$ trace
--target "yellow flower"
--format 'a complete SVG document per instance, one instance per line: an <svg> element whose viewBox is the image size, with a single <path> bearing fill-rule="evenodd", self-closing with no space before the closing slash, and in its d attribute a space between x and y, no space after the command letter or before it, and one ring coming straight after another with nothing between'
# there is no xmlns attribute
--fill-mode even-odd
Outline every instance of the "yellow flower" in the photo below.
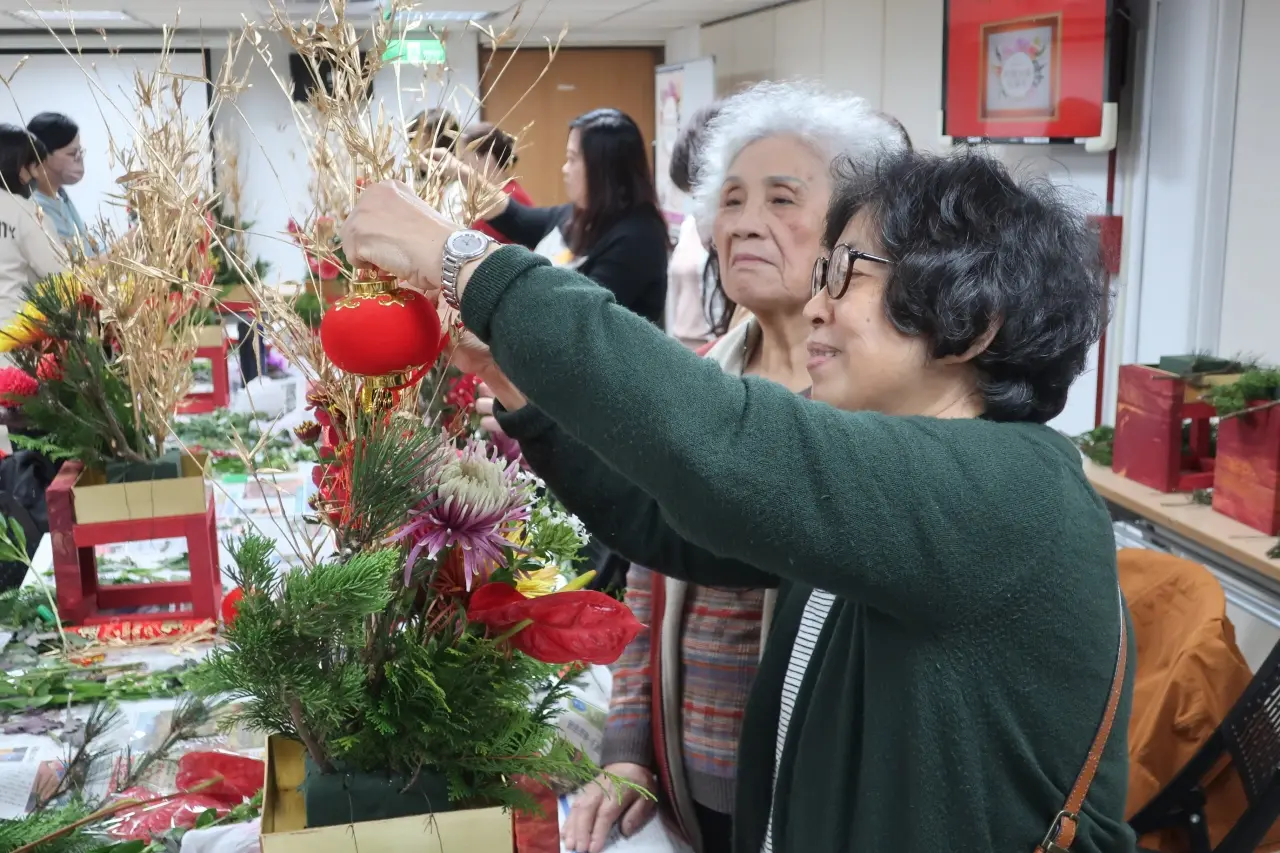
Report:
<svg viewBox="0 0 1280 853"><path fill-rule="evenodd" d="M0 352L8 352L31 344L39 340L42 336L37 325L45 317L30 303L25 303L20 311L0 332Z"/></svg>
<svg viewBox="0 0 1280 853"><path fill-rule="evenodd" d="M522 575L517 575L516 589L525 596L530 598L543 596L553 593L560 579L560 573L557 566L547 566Z"/></svg>

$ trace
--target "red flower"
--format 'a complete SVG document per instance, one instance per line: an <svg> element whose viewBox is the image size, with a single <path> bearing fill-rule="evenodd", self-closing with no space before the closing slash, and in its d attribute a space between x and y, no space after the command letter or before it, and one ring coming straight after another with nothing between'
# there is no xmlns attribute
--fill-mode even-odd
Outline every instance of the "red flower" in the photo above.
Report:
<svg viewBox="0 0 1280 853"><path fill-rule="evenodd" d="M224 596L222 600L221 609L222 620L225 626L230 626L234 622L239 610L240 603L244 595L243 591L240 587L236 587Z"/></svg>
<svg viewBox="0 0 1280 853"><path fill-rule="evenodd" d="M339 278L342 273L342 266L329 258L315 254L307 253L307 261L310 271L321 280L331 280Z"/></svg>
<svg viewBox="0 0 1280 853"><path fill-rule="evenodd" d="M37 368L37 379L44 381L55 381L63 378L63 370L56 356L52 353L47 353L39 360Z"/></svg>
<svg viewBox="0 0 1280 853"><path fill-rule="evenodd" d="M296 437L304 444L311 446L315 445L321 438L322 428L318 422L313 420L308 420L295 427L293 431Z"/></svg>
<svg viewBox="0 0 1280 853"><path fill-rule="evenodd" d="M216 275L215 270L211 267L206 267L200 273L198 281L201 286L206 288L212 286Z"/></svg>
<svg viewBox="0 0 1280 853"><path fill-rule="evenodd" d="M626 606L604 593L585 590L562 592L528 599L513 587L502 582L491 582L478 588L471 597L467 612L469 618L486 626L489 630L501 633L515 631L509 638L511 646L537 660L547 663L569 663L579 661L596 664L612 664L643 627Z"/></svg>
<svg viewBox="0 0 1280 853"><path fill-rule="evenodd" d="M17 367L7 366L0 369L0 405L13 406L20 406L38 393L38 383L36 379Z"/></svg>
<svg viewBox="0 0 1280 853"><path fill-rule="evenodd" d="M474 409L477 391L481 381L478 376L467 374L453 380L448 387L445 397L445 403L461 412L469 412Z"/></svg>

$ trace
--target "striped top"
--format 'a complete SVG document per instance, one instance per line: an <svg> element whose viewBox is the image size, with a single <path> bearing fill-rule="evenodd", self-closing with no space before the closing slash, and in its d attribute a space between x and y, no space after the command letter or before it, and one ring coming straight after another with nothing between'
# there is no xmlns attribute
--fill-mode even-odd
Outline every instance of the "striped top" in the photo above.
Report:
<svg viewBox="0 0 1280 853"><path fill-rule="evenodd" d="M775 756L775 781L777 768L781 763L789 726L806 672L821 632L835 599L833 594L815 589L807 600L797 635L790 656L781 694ZM773 810L771 805L768 826L762 846L762 853L773 853L772 832Z"/></svg>

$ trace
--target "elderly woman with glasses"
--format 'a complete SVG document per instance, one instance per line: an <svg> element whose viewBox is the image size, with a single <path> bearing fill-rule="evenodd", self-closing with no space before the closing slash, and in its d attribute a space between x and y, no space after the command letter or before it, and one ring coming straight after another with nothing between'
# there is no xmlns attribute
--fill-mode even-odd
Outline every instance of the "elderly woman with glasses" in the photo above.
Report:
<svg viewBox="0 0 1280 853"><path fill-rule="evenodd" d="M993 158L963 150L949 157L903 152L842 170L832 195L808 318L812 400L758 378L729 376L615 304L607 292L518 248L489 246L444 221L402 186L385 183L364 192L342 234L348 257L389 268L411 284L461 307L463 323L491 349L505 430L527 445L549 435L562 444L538 471L599 536L624 556L710 586L779 586L779 603L743 723L733 832L735 853L830 851L1132 851L1135 841L1124 820L1131 675L1111 522L1070 441L1048 427L1106 322L1108 293L1095 238L1084 217L1049 184L1017 184ZM591 455L609 464L604 478Z"/></svg>

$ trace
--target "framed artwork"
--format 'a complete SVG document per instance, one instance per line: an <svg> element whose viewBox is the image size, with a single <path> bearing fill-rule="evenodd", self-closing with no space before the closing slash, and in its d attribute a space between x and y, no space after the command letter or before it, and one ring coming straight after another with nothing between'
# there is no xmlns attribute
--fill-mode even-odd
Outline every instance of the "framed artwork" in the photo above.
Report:
<svg viewBox="0 0 1280 853"><path fill-rule="evenodd" d="M1107 107L1118 99L1126 35L1117 6L1118 0L945 0L943 106L943 135L962 142L1078 142L1101 136Z"/></svg>

